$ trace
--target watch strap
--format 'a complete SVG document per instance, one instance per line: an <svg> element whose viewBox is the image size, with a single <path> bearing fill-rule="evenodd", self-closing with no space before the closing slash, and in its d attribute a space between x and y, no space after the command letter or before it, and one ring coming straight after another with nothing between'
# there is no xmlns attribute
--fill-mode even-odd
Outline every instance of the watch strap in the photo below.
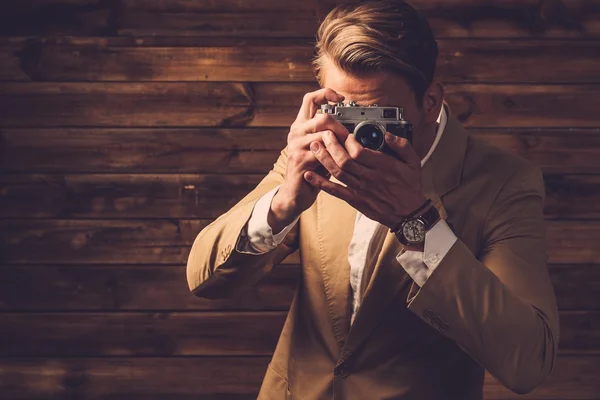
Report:
<svg viewBox="0 0 600 400"><path fill-rule="evenodd" d="M430 201L426 204L426 208L421 207L419 210L421 212L420 216L417 211L416 215L410 216L404 219L397 230L393 232L402 245L413 245L416 243L411 243L404 235L402 230L405 223L411 220L419 220L423 223L426 232L430 230L440 219L440 215L436 207L432 205Z"/></svg>
<svg viewBox="0 0 600 400"><path fill-rule="evenodd" d="M439 213L436 207L432 205L421 215L422 216L417 217L423 221L425 225L425 229L428 230L430 229L439 221L440 217Z"/></svg>
<svg viewBox="0 0 600 400"><path fill-rule="evenodd" d="M389 230L393 233L398 233L402 227L402 226L406 220L407 221L413 218L421 213L425 210L427 209L427 207L431 205L431 201L429 198L423 205L408 215L393 228Z"/></svg>

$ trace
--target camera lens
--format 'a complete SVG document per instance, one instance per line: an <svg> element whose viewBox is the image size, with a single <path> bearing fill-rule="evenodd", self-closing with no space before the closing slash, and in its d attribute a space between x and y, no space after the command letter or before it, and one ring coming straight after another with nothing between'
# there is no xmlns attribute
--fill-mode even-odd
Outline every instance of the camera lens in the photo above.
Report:
<svg viewBox="0 0 600 400"><path fill-rule="evenodd" d="M372 124L364 124L357 129L354 134L358 142L362 144L366 148L374 150L379 150L382 146L384 142L384 133L379 126Z"/></svg>

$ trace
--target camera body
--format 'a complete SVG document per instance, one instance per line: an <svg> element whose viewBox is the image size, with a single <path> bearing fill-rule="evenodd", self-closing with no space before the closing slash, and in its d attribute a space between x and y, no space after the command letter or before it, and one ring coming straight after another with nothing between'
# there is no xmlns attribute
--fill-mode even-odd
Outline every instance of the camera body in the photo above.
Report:
<svg viewBox="0 0 600 400"><path fill-rule="evenodd" d="M325 104L321 106L320 113L332 115L335 119L339 120L342 124L350 133L355 135L357 141L367 148L397 156L386 146L384 136L386 131L396 136L405 138L412 144L412 124L402 118L403 109L396 107L380 107L376 105L368 106L364 107L359 105L354 101L350 101L346 106L342 101L335 105Z"/></svg>

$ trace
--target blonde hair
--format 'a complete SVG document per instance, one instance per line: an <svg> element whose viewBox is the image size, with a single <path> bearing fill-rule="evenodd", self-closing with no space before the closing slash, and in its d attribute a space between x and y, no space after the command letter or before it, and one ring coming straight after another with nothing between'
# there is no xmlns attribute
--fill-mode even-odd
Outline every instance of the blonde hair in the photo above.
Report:
<svg viewBox="0 0 600 400"><path fill-rule="evenodd" d="M356 76L379 72L392 72L405 77L415 92L416 98L420 102L425 92L433 80L438 52L437 43L427 20L410 4L401 0L372 0L359 3L348 3L337 6L325 17L318 30L315 55L313 66L316 77L321 83L323 66L326 59L331 61L342 70Z"/></svg>

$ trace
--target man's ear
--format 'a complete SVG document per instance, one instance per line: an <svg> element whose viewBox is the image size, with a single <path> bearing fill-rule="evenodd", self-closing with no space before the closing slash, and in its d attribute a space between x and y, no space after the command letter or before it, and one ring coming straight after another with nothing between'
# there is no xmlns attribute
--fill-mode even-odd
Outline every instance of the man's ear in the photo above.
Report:
<svg viewBox="0 0 600 400"><path fill-rule="evenodd" d="M444 87L441 82L437 81L433 81L426 91L423 98L423 107L425 123L428 124L432 124L436 122L439 116L439 114L443 105L444 93Z"/></svg>

